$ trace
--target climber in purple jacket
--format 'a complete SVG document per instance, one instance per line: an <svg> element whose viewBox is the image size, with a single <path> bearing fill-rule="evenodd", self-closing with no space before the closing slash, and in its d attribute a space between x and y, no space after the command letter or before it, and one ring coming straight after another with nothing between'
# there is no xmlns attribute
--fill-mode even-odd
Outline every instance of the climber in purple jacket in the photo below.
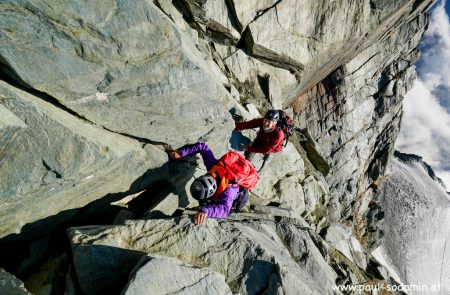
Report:
<svg viewBox="0 0 450 295"><path fill-rule="evenodd" d="M196 143L194 144L186 145L170 153L169 152L169 157L174 160L200 153L204 163L208 171L208 173L194 180L190 188L191 195L198 201L204 201L211 198L213 200L213 204L204 206L197 212L194 218L194 222L197 226L203 224L207 217L212 218L226 218L230 213L234 200L238 197L239 187L237 184L228 184L221 188L222 179L219 179L218 173L211 172L211 168L217 163L217 160L212 152L206 143Z"/></svg>

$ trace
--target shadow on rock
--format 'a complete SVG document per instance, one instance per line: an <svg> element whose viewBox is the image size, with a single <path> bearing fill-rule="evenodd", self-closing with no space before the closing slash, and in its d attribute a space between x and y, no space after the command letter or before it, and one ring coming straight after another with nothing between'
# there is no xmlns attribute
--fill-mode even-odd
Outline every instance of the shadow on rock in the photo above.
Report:
<svg viewBox="0 0 450 295"><path fill-rule="evenodd" d="M146 253L142 252L109 246L99 245L82 245L74 248L73 257L75 267L81 291L85 294L120 294L128 282L128 278L133 269L138 262Z"/></svg>
<svg viewBox="0 0 450 295"><path fill-rule="evenodd" d="M194 174L197 162L192 157L185 160L173 162L169 161L160 167L154 169L150 169L132 183L127 191L109 194L82 207L62 211L57 214L23 225L19 234L12 234L0 239L0 267L22 278L26 278L38 265L44 261L50 252L70 252L65 230L70 227L90 225L111 225L124 207L111 204L134 194L140 193L126 203L127 210L133 212L129 219L138 219L162 201L177 188L185 187L186 183ZM50 236L50 241L48 246L39 250L38 256L32 249L41 237ZM179 207L185 207L189 205L188 197L185 191L179 189L176 194L179 198ZM27 268L22 267L23 262L33 256L37 256ZM160 212L160 218L167 217L164 213Z"/></svg>

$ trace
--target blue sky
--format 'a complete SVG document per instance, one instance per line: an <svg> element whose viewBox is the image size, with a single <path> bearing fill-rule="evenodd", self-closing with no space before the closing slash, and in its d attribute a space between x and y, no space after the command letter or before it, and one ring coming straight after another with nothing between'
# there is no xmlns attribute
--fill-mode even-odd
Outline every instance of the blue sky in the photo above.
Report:
<svg viewBox="0 0 450 295"><path fill-rule="evenodd" d="M417 69L418 78L413 87L404 98L404 112L401 131L395 146L399 151L416 154L423 157L424 161L431 165L437 176L443 180L447 187L447 191L450 191L450 23L449 19L450 11L450 4L444 0L440 0L430 9L431 17L429 26L419 46L422 52L421 57L417 64Z"/></svg>

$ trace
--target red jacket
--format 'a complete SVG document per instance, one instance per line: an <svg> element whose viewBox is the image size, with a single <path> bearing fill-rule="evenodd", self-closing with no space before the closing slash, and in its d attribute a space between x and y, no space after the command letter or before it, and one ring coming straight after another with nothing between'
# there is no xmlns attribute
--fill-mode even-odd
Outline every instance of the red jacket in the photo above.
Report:
<svg viewBox="0 0 450 295"><path fill-rule="evenodd" d="M240 122L236 123L235 131L247 129L256 128L261 128L253 145L248 147L248 151L254 153L262 153L264 154L278 152L282 149L285 136L284 131L276 126L271 132L265 132L262 130L263 118L259 118L244 122Z"/></svg>

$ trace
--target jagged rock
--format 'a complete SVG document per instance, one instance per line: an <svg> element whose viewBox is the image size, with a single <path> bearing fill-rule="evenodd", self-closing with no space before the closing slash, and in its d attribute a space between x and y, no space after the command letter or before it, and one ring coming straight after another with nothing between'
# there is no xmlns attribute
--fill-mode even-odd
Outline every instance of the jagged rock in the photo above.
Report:
<svg viewBox="0 0 450 295"><path fill-rule="evenodd" d="M386 27L394 26L396 19L406 19L412 5L406 1L384 4L382 10L373 9L367 1L355 3L339 3L339 6L333 7L322 1L311 2L305 1L247 1L243 3L232 1L238 19L244 28L246 26L254 44L261 48L262 55L276 52L281 60L289 60L283 66L289 68L286 64L291 65L297 63L309 66L307 78L317 78L323 75L317 82L325 77L327 69L331 72L330 68L341 60L348 59L372 44L381 35L387 31ZM385 22L384 26L380 26L381 22ZM309 83L304 80L302 84Z"/></svg>
<svg viewBox="0 0 450 295"><path fill-rule="evenodd" d="M259 113L259 112L254 104L250 103L249 103L245 105L245 109L248 111L249 117L246 119L248 120L256 118L259 118L263 116Z"/></svg>
<svg viewBox="0 0 450 295"><path fill-rule="evenodd" d="M189 32L192 37L194 38L199 35L194 30L190 28L189 24L185 21L181 12L173 5L171 0L158 0L155 4L176 24L179 29L185 32Z"/></svg>
<svg viewBox="0 0 450 295"><path fill-rule="evenodd" d="M227 92L214 77L209 64L203 60L188 35L179 30L170 19L151 2L113 1L92 4L88 7L78 0L68 5L62 3L49 6L38 1L10 0L2 13L0 24L4 33L1 40L0 55L5 66L17 75L16 79L22 83L50 95L70 109L91 121L114 131L157 142L165 142L177 146L182 144L188 139L192 142L210 134L224 139L231 128L231 118L221 102L229 100ZM30 48L21 40L28 40Z"/></svg>
<svg viewBox="0 0 450 295"><path fill-rule="evenodd" d="M227 0L220 0L218 1L206 1L203 8L205 12L205 18L208 19L206 26L206 32L213 40L217 40L218 43L230 43L236 45L241 36L239 31L233 26L233 21L230 15L233 12L229 10Z"/></svg>
<svg viewBox="0 0 450 295"><path fill-rule="evenodd" d="M10 86L0 81L0 104L26 123L28 127L22 130L15 139L0 168L1 212L9 212L5 214L0 214L1 225L0 236L27 231L48 231L74 215L76 211L70 210L87 204L110 193L114 193L128 190L135 180L148 170L160 166L168 159L164 152L150 145L143 149L137 141L105 130L87 123L43 100ZM53 215L54 217L33 226L33 222ZM15 218L10 218L8 214L14 214ZM26 222L30 224L24 229Z"/></svg>
<svg viewBox="0 0 450 295"><path fill-rule="evenodd" d="M351 229L345 227L341 224L334 223L328 227L326 232L325 239L328 242L349 259L362 269L365 270L367 266L367 261L366 257L365 252L358 240L353 236Z"/></svg>
<svg viewBox="0 0 450 295"><path fill-rule="evenodd" d="M279 183L277 183L275 187L278 191L280 203L282 204L281 207L286 208L290 208L296 212L296 213L301 215L306 209L305 204L305 197L301 183L305 175L303 174L296 174L298 175L293 175L282 179Z"/></svg>
<svg viewBox="0 0 450 295"><path fill-rule="evenodd" d="M377 279L383 279L387 281L389 281L390 280L389 275L386 269L381 265L373 258L368 261L367 268L366 270L369 277Z"/></svg>
<svg viewBox="0 0 450 295"><path fill-rule="evenodd" d="M315 169L322 173L323 176L327 176L330 171L330 167L326 160L319 154L315 147L314 142L308 133L307 129L303 129L297 134L301 137L299 142L306 154L306 156Z"/></svg>
<svg viewBox="0 0 450 295"><path fill-rule="evenodd" d="M330 165L330 172L326 177L331 197L329 203L332 209L326 211L340 210L341 220L331 219L338 221L353 219L360 203L356 202L355 196L364 194L385 172L386 167L393 152L394 143L399 131L401 113L401 101L403 96L412 86L415 75L413 65L418 56L415 48L428 21L427 15L411 10L410 14L401 15L399 12L409 8L410 3L391 3L385 12L391 9L391 5L402 8L390 16L390 21L399 20L395 25L389 22L389 26L394 26L380 38L365 49L360 51L352 60L335 71L292 103L297 122L305 127L315 143L315 148L320 156ZM396 84L394 96L386 96L387 87L390 81L403 81ZM427 5L428 1L422 1L414 7L421 10L423 5ZM366 223L362 222L357 227L364 228ZM369 244L374 241L367 238Z"/></svg>
<svg viewBox="0 0 450 295"><path fill-rule="evenodd" d="M289 71L271 66L247 55L244 51L234 49L233 47L216 45L216 49L226 65L228 70L231 72L234 78L244 86L242 97L248 97L247 91L251 90L258 99L258 103L261 103L261 96L271 104L267 107L281 109L285 98L294 89L298 82L294 76Z"/></svg>
<svg viewBox="0 0 450 295"><path fill-rule="evenodd" d="M226 283L223 275L216 272L187 265L178 260L168 257L153 255L145 255L138 263L131 274L130 280L122 293L123 295L142 294L199 294L233 294Z"/></svg>
<svg viewBox="0 0 450 295"><path fill-rule="evenodd" d="M187 264L221 273L234 293L251 294L258 292L283 292L283 294L310 294L331 292L336 275L327 264L311 239L309 233L303 229L292 224L260 220L243 220L239 221L207 219L205 226L195 226L189 217L160 220L129 221L123 226L71 228L69 234L73 249L75 266L82 291L88 294L94 294L104 291L108 288L118 288L141 257L147 252L176 258Z"/></svg>
<svg viewBox="0 0 450 295"><path fill-rule="evenodd" d="M292 144L288 142L288 145L280 152L272 154L266 162L263 168L259 173L261 179L253 190L254 193L264 199L272 199L276 196L273 195L273 186L280 180L288 175L298 174L299 176L304 175L304 169L305 169L303 160ZM257 154L252 161L252 163L258 171L260 170L263 164L263 158L261 154Z"/></svg>
<svg viewBox="0 0 450 295"><path fill-rule="evenodd" d="M11 274L7 272L2 268L0 268L0 293L3 294L29 295L30 293L25 288L23 282Z"/></svg>
<svg viewBox="0 0 450 295"><path fill-rule="evenodd" d="M316 209L316 208L320 203L325 194L325 192L313 176L308 176L301 184L302 186L304 195L305 203L306 208L305 209L308 215L313 214Z"/></svg>
<svg viewBox="0 0 450 295"><path fill-rule="evenodd" d="M390 165L390 173L385 181L381 185L378 193L381 206L386 213L381 227L385 235L381 240L381 244L374 254L378 261L390 271L390 275L402 283L408 285L427 285L429 289L434 285L440 284L440 291L436 294L445 294L450 292L450 257L448 253L448 245L450 241L450 234L448 230L450 226L450 200L447 193L430 175L419 159L403 161L394 158Z"/></svg>

